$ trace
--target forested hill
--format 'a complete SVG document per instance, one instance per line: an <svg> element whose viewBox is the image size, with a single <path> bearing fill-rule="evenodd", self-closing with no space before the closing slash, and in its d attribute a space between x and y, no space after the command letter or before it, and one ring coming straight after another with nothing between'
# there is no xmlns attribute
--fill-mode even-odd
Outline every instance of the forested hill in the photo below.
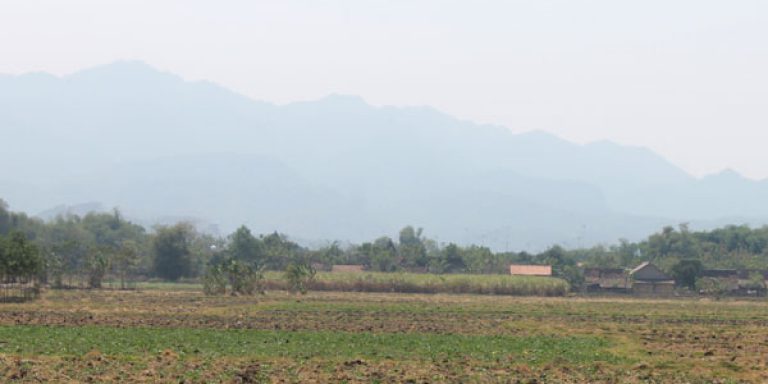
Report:
<svg viewBox="0 0 768 384"><path fill-rule="evenodd" d="M0 132L6 157L19 160L0 170L0 193L15 209L40 213L58 206L96 203L104 207L119 207L127 216L148 224L189 218L227 232L244 223L258 232L282 231L307 240L337 239L357 241L398 230L404 222L428 228L442 241L485 244L494 248L540 250L554 243L575 247L615 241L619 238L638 239L663 225L690 222L692 228L709 228L730 223L768 223L768 206L761 203L768 194L768 182L749 181L730 171L697 180L649 150L602 142L579 146L542 132L516 134L504 127L473 124L425 107L401 108L371 106L359 97L333 95L323 99L280 106L252 100L210 83L188 81L137 62L120 62L61 77L39 74L0 77Z"/></svg>

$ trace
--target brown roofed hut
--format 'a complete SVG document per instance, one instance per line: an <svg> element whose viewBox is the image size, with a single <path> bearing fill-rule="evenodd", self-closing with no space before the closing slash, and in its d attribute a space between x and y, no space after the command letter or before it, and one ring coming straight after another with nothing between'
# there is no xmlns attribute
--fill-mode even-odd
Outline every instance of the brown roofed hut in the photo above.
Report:
<svg viewBox="0 0 768 384"><path fill-rule="evenodd" d="M631 286L629 280L628 271L622 268L585 268L584 271L585 285L587 292L597 292L628 293Z"/></svg>
<svg viewBox="0 0 768 384"><path fill-rule="evenodd" d="M632 283L632 293L639 295L652 295L665 296L673 295L675 282L673 278L669 276L656 266L649 262L644 262L629 272Z"/></svg>

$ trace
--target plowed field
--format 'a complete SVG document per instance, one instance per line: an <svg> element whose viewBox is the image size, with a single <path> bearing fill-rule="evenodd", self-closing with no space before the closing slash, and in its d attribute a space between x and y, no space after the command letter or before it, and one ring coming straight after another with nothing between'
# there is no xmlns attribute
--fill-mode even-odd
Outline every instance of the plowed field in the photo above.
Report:
<svg viewBox="0 0 768 384"><path fill-rule="evenodd" d="M46 291L40 300L29 303L0 305L0 382L316 382L457 382L604 382L609 383L768 382L768 303L761 301L653 300L561 298L530 298L487 296L354 293L312 293L301 297L277 291L254 297L207 297L195 291L166 289L135 292L103 291Z"/></svg>

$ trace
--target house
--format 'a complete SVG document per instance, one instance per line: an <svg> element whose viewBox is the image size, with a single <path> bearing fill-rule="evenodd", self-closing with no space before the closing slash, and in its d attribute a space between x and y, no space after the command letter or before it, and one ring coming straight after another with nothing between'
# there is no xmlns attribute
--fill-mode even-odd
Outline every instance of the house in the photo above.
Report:
<svg viewBox="0 0 768 384"><path fill-rule="evenodd" d="M662 296L674 294L675 283L674 279L666 274L653 264L649 262L645 262L631 270L620 268L584 268L583 273L586 292L595 293L630 293L638 295L649 295Z"/></svg>
<svg viewBox="0 0 768 384"><path fill-rule="evenodd" d="M628 293L631 287L627 270L620 268L584 268L585 287L587 292L603 292L624 293Z"/></svg>
<svg viewBox="0 0 768 384"><path fill-rule="evenodd" d="M363 272L364 270L364 266L362 265L333 265L331 271L333 273L356 273Z"/></svg>
<svg viewBox="0 0 768 384"><path fill-rule="evenodd" d="M701 271L698 277L700 279L710 280L716 283L723 291L730 292L738 290L739 286L739 274L737 269L709 269Z"/></svg>
<svg viewBox="0 0 768 384"><path fill-rule="evenodd" d="M738 293L748 295L765 295L768 286L766 282L768 279L768 271L764 270L739 270L738 275Z"/></svg>
<svg viewBox="0 0 768 384"><path fill-rule="evenodd" d="M552 276L552 265L518 265L514 264L510 266L510 275L531 276Z"/></svg>
<svg viewBox="0 0 768 384"><path fill-rule="evenodd" d="M674 294L674 289L675 283L674 279L666 274L653 264L649 262L644 262L629 272L629 277L631 281L632 293L638 295L657 295L661 296Z"/></svg>
<svg viewBox="0 0 768 384"><path fill-rule="evenodd" d="M768 271L754 270L720 269L707 269L700 272L699 278L712 281L722 291L730 294L741 295L764 295L766 292L766 280L768 280Z"/></svg>

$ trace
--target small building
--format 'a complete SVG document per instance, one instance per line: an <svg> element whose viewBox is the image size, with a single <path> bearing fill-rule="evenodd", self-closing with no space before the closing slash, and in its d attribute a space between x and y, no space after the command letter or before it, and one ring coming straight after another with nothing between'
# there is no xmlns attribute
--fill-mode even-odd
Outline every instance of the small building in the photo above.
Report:
<svg viewBox="0 0 768 384"><path fill-rule="evenodd" d="M587 292L624 293L629 293L631 286L627 270L622 268L584 268L585 287Z"/></svg>
<svg viewBox="0 0 768 384"><path fill-rule="evenodd" d="M364 267L363 265L333 265L331 269L332 274L333 273L356 273L363 272L365 268Z"/></svg>
<svg viewBox="0 0 768 384"><path fill-rule="evenodd" d="M768 289L768 271L764 270L739 270L738 275L738 293L748 295L764 295Z"/></svg>
<svg viewBox="0 0 768 384"><path fill-rule="evenodd" d="M708 269L702 271L698 277L701 279L707 279L716 282L719 287L726 291L731 292L739 290L739 271L735 269Z"/></svg>
<svg viewBox="0 0 768 384"><path fill-rule="evenodd" d="M700 279L705 279L713 281L723 292L733 295L765 295L766 291L766 280L768 280L768 271L758 270L717 269L702 270L699 276Z"/></svg>
<svg viewBox="0 0 768 384"><path fill-rule="evenodd" d="M675 283L674 279L666 274L653 264L649 262L644 262L629 272L629 276L632 286L632 293L638 295L656 295L658 296L673 295Z"/></svg>
<svg viewBox="0 0 768 384"><path fill-rule="evenodd" d="M511 275L527 276L552 276L552 265L520 265L512 264L509 269Z"/></svg>

